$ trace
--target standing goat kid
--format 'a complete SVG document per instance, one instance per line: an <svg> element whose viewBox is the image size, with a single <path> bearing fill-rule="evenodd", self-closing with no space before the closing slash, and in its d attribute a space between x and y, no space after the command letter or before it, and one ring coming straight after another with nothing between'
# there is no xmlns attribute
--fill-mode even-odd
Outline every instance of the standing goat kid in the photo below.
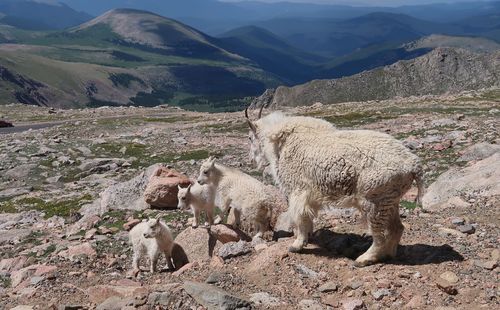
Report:
<svg viewBox="0 0 500 310"><path fill-rule="evenodd" d="M133 251L133 261L132 265L134 276L140 271L139 264L141 258L145 253L149 257L150 263L150 272L154 273L156 270L158 259L161 252L165 254L167 260L168 268L171 270L175 270L171 260L172 250L174 243L172 235L168 227L158 218L156 219L151 219L145 222L142 222L132 228L132 229L129 233L129 240L132 245Z"/></svg>
<svg viewBox="0 0 500 310"><path fill-rule="evenodd" d="M248 219L256 232L258 233L254 236L260 238L270 227L270 222L275 202L275 198L267 186L256 179L236 169L217 164L215 158L211 157L201 164L200 173L197 183L210 185L215 189L220 208L224 215L228 214L232 207L234 210L235 223L238 228L241 224L241 218Z"/></svg>
<svg viewBox="0 0 500 310"><path fill-rule="evenodd" d="M200 215L201 211L205 211L205 212L209 226L214 224L215 198L215 188L207 185L201 185L196 182L192 185L190 185L186 188L178 187L178 209L185 209L189 206L192 210L194 215L194 220L191 227L196 228L200 223Z"/></svg>

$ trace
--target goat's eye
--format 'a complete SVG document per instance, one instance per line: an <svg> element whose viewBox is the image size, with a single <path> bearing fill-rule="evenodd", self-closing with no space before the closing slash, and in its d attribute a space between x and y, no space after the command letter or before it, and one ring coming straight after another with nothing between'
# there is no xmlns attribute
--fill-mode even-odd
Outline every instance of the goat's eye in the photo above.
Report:
<svg viewBox="0 0 500 310"><path fill-rule="evenodd" d="M208 175L208 171L206 171L202 172L206 175Z"/></svg>
<svg viewBox="0 0 500 310"><path fill-rule="evenodd" d="M184 200L186 200L186 197L182 197L181 199Z"/></svg>

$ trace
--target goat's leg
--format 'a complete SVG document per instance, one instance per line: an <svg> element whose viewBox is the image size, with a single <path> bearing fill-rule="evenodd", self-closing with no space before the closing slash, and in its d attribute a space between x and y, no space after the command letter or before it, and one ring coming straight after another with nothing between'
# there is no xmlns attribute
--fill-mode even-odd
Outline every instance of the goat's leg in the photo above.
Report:
<svg viewBox="0 0 500 310"><path fill-rule="evenodd" d="M194 214L194 220L192 224L193 229L194 228L197 228L199 224L200 220L200 210L197 210L199 209L193 207L192 209Z"/></svg>
<svg viewBox="0 0 500 310"><path fill-rule="evenodd" d="M156 250L152 250L154 251L150 251L149 255L150 261L150 272L153 273L156 271L160 252Z"/></svg>
<svg viewBox="0 0 500 310"><path fill-rule="evenodd" d="M204 209L206 210L206 214L208 222L208 226L210 226L214 224L214 209L209 207Z"/></svg>
<svg viewBox="0 0 500 310"><path fill-rule="evenodd" d="M175 268L172 262L171 254L167 252L164 252L166 257L168 268L170 271L174 271L175 269Z"/></svg>
<svg viewBox="0 0 500 310"><path fill-rule="evenodd" d="M303 248L308 242L309 235L312 231L313 227L313 221L312 217L314 213L310 205L307 200L307 191L296 193L291 193L289 201L289 210L292 217L295 223L296 229L296 239L293 244L289 248L289 252L300 252Z"/></svg>
<svg viewBox="0 0 500 310"><path fill-rule="evenodd" d="M368 211L367 215L368 225L373 237L373 242L370 248L363 254L356 259L355 265L360 267L373 264L394 256L397 248L397 243L394 247L395 242L399 243L399 242L403 229L401 222L395 219L395 212L399 215L398 209L391 205L385 206L378 206L368 201L364 201L364 206ZM393 221L394 227L392 234L390 226Z"/></svg>

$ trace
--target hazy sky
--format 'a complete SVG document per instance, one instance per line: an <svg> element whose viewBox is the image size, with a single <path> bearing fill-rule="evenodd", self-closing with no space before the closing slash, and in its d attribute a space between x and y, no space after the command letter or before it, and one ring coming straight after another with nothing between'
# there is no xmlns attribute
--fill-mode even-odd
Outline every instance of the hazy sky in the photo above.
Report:
<svg viewBox="0 0 500 310"><path fill-rule="evenodd" d="M334 4L357 5L355 6L362 5L375 6L379 5L388 6L414 5L417 4L440 3L468 2L474 2L478 0L256 0L256 1L267 2L284 2L282 1L290 2L313 3L330 4ZM231 2L238 2L244 0L220 0L218 1ZM489 1L487 0L480 0L478 1Z"/></svg>

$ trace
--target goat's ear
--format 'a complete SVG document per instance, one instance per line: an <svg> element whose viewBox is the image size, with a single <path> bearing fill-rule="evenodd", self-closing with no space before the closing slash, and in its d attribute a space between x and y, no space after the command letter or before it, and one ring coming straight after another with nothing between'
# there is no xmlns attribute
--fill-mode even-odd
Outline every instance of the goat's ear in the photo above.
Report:
<svg viewBox="0 0 500 310"><path fill-rule="evenodd" d="M178 187L177 185L178 189L179 192L181 189L182 189L180 185L178 183Z"/></svg>
<svg viewBox="0 0 500 310"><path fill-rule="evenodd" d="M214 166L216 159L214 156L211 156L209 159L209 161L212 167Z"/></svg>
<svg viewBox="0 0 500 310"><path fill-rule="evenodd" d="M279 143L283 141L291 132L290 130L280 130L279 132L275 133L270 136L270 141L274 143Z"/></svg>

